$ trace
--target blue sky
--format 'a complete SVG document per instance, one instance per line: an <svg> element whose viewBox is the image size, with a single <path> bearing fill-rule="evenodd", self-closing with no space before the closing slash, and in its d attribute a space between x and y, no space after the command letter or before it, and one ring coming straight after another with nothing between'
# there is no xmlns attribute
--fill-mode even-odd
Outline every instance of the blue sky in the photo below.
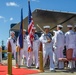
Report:
<svg viewBox="0 0 76 75"><path fill-rule="evenodd" d="M20 22L20 12L21 8L23 8L23 12L24 18L28 15L28 5L27 1L29 0L0 0L0 46L1 44L1 40L5 40L4 41L6 45L7 38L9 37L9 31L11 22L12 23L16 23ZM61 11L72 12L76 12L76 0L30 0L31 2L31 10L33 11L37 8L51 10Z"/></svg>

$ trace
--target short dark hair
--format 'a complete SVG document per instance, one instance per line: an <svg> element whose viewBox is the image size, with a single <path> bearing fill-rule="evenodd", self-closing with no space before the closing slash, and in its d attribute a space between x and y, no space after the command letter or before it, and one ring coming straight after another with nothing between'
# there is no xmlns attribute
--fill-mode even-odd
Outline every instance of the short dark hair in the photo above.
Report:
<svg viewBox="0 0 76 75"><path fill-rule="evenodd" d="M74 30L76 30L76 27L74 27Z"/></svg>
<svg viewBox="0 0 76 75"><path fill-rule="evenodd" d="M72 27L68 28L71 30L72 30Z"/></svg>
<svg viewBox="0 0 76 75"><path fill-rule="evenodd" d="M59 27L60 31L62 28L63 27Z"/></svg>

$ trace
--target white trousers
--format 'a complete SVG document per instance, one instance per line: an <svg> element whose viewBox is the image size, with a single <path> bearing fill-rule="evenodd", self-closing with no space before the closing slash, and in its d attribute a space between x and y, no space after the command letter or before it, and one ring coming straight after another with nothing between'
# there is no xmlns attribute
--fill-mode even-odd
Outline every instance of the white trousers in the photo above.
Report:
<svg viewBox="0 0 76 75"><path fill-rule="evenodd" d="M64 68L64 62L60 61L58 62L59 57L60 58L63 58L63 48L61 47L62 48L57 48L55 51L56 60L55 63L56 67L58 65L59 68Z"/></svg>
<svg viewBox="0 0 76 75"><path fill-rule="evenodd" d="M43 62L44 66L48 57L49 54L50 60L50 70L54 70L54 64L53 57L53 53L52 49L48 48L47 50L43 50L43 60L44 64Z"/></svg>
<svg viewBox="0 0 76 75"><path fill-rule="evenodd" d="M27 63L28 55L28 51L26 50L24 50L23 54L23 58L24 64Z"/></svg>
<svg viewBox="0 0 76 75"><path fill-rule="evenodd" d="M14 54L14 57L16 61L16 50L12 50L12 54Z"/></svg>
<svg viewBox="0 0 76 75"><path fill-rule="evenodd" d="M25 57L26 57L26 62L27 64L28 52L28 51L23 49L21 50L20 51L20 66L22 63L22 58Z"/></svg>
<svg viewBox="0 0 76 75"><path fill-rule="evenodd" d="M56 50L54 50L53 53L53 59L55 67L56 68L58 68L58 60Z"/></svg>
<svg viewBox="0 0 76 75"><path fill-rule="evenodd" d="M33 63L33 59L34 59L34 62L36 66L36 68L39 67L39 61L38 61L38 49L36 49L34 48L33 51L28 53L28 59L27 59L27 67L31 67L31 64ZM34 58L33 58L34 57Z"/></svg>
<svg viewBox="0 0 76 75"><path fill-rule="evenodd" d="M33 55L33 51L29 52L28 53L27 63L27 67L31 67Z"/></svg>
<svg viewBox="0 0 76 75"><path fill-rule="evenodd" d="M37 50L33 50L33 53L35 62L36 68L39 67L38 55L38 50L36 49Z"/></svg>

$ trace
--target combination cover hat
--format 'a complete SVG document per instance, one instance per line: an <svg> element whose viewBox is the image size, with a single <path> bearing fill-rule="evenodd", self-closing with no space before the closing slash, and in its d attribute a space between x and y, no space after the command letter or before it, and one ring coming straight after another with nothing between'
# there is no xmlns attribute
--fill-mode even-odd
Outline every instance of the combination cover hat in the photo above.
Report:
<svg viewBox="0 0 76 75"><path fill-rule="evenodd" d="M10 31L10 35L12 34L16 34L15 33L14 31Z"/></svg>
<svg viewBox="0 0 76 75"><path fill-rule="evenodd" d="M47 26L43 26L43 28L49 28L50 30L50 26L48 24Z"/></svg>
<svg viewBox="0 0 76 75"><path fill-rule="evenodd" d="M67 27L72 27L72 25L67 25Z"/></svg>
<svg viewBox="0 0 76 75"><path fill-rule="evenodd" d="M61 25L57 25L57 27L62 27L60 28L64 27Z"/></svg>
<svg viewBox="0 0 76 75"><path fill-rule="evenodd" d="M26 32L26 29L24 29L22 30Z"/></svg>

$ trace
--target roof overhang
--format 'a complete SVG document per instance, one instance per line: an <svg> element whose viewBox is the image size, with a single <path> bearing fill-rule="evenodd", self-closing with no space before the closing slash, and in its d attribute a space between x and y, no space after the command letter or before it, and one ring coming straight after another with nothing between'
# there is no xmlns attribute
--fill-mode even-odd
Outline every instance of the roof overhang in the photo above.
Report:
<svg viewBox="0 0 76 75"><path fill-rule="evenodd" d="M42 29L44 25L50 25L51 27L50 31L51 30L52 30L56 28L56 25L61 24L63 25L63 31L66 31L67 29L66 30L67 24L75 25L76 23L76 13L64 12L58 11L60 12L56 11L52 11L46 10L37 9L33 11L32 14L34 22L34 24L37 28L37 31L41 31L40 30L36 25L38 24ZM24 24L24 27L27 31L28 25L28 16L23 20ZM19 23L12 28L12 29L17 30L19 30L20 25L20 21Z"/></svg>

